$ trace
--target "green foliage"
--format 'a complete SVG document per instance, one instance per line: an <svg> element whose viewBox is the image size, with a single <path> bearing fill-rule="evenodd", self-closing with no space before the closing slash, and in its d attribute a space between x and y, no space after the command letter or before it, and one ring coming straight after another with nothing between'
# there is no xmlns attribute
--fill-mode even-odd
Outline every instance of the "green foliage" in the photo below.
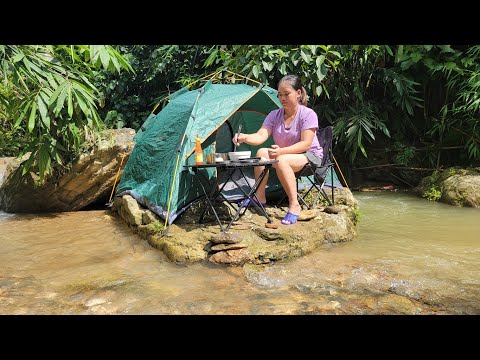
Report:
<svg viewBox="0 0 480 360"><path fill-rule="evenodd" d="M363 217L363 213L359 210L361 209L357 207L353 209L353 222L356 224L358 224Z"/></svg>
<svg viewBox="0 0 480 360"><path fill-rule="evenodd" d="M461 138L460 142L465 144L469 158L475 160L480 160L480 128L478 120L478 115L480 111L480 45L470 47L461 58L457 60L458 65L455 72L452 75L452 71L448 72L449 88L455 91L456 97L451 105L447 103L444 113L452 118L454 121L448 121L441 130L448 131L452 130ZM447 67L442 69L445 73Z"/></svg>
<svg viewBox="0 0 480 360"><path fill-rule="evenodd" d="M452 176L456 174L457 174L457 172L455 168L449 168L447 174L447 178Z"/></svg>
<svg viewBox="0 0 480 360"><path fill-rule="evenodd" d="M156 233L161 233L163 230L164 224L163 224L158 220L156 220L149 224L149 227Z"/></svg>
<svg viewBox="0 0 480 360"><path fill-rule="evenodd" d="M441 173L441 172L436 170L429 176L429 180L431 184L435 183L439 180Z"/></svg>
<svg viewBox="0 0 480 360"><path fill-rule="evenodd" d="M279 46L269 45L254 46L250 45L240 45L226 46L212 46L209 56L204 63L204 67L216 66L217 70L226 69L253 79L265 84L275 87L280 79L287 74L295 74L300 77L309 97L309 106L314 106L318 98L324 94L329 98L328 83L330 78L341 60L341 54L330 45L283 45Z"/></svg>
<svg viewBox="0 0 480 360"><path fill-rule="evenodd" d="M13 130L7 130L3 129L0 133L0 157L13 157L20 153L20 151L26 146L25 141L23 136L23 132L19 129Z"/></svg>
<svg viewBox="0 0 480 360"><path fill-rule="evenodd" d="M105 120L105 125L109 128L129 127L137 130L160 101L162 105L159 110L166 104L166 97L186 85L205 75L211 69L203 69L202 65L207 57L211 46L189 45L163 45L159 46L141 45L126 46L128 45L117 46L118 51L126 58L135 70L135 73L130 73L119 76L103 70L98 73L95 80L95 84L100 90L100 96L104 99L104 106L98 111Z"/></svg>
<svg viewBox="0 0 480 360"><path fill-rule="evenodd" d="M354 161L359 148L366 158L367 154L364 145L365 140L370 143L375 140L374 130L380 129L385 135L389 137L389 132L382 119L376 116L373 102L356 111L351 107L349 106L350 110L337 118L335 122L334 136L345 144L345 149L350 155L351 161Z"/></svg>
<svg viewBox="0 0 480 360"><path fill-rule="evenodd" d="M12 157L17 155L26 146L25 133L23 129L19 128L13 129L13 122L7 117L5 105L4 103L0 103L0 157L6 157L4 156ZM8 98L15 96L9 83L1 82L0 85L0 99Z"/></svg>
<svg viewBox="0 0 480 360"><path fill-rule="evenodd" d="M32 170L38 173L41 183L45 176L52 173L52 163L59 167L67 165L77 154L83 141L83 136L86 131L96 131L102 129L102 121L97 112L97 106L100 102L99 91L92 83L98 70L102 68L109 71L132 70L130 66L116 50L109 46L90 45L50 46L22 45L16 46L0 45L0 74L9 85L16 96L10 96L0 93L0 97L7 117L14 120L13 130L21 128L24 132L29 144L18 155L32 152L23 167L22 174Z"/></svg>
<svg viewBox="0 0 480 360"><path fill-rule="evenodd" d="M436 201L441 198L442 194L442 193L439 188L435 185L431 185L423 194L422 197L426 198L428 200L432 201Z"/></svg>
<svg viewBox="0 0 480 360"><path fill-rule="evenodd" d="M349 46L344 45L335 47L341 55L341 62L332 78L330 86L332 95L320 109L320 118L324 118L334 125L334 134L353 164L359 150L364 157L368 156L368 146L379 140L389 139L392 131L396 133L403 132L409 125L409 117L415 113L415 108L420 108L422 104L421 98L418 97L419 85L410 74L404 72L394 60L403 56L404 49L400 47L394 48L387 45L357 45Z"/></svg>
<svg viewBox="0 0 480 360"><path fill-rule="evenodd" d="M436 201L441 198L442 194L441 190L439 188L436 184L439 179L442 173L438 171L434 171L427 179L428 182L427 189L423 192L422 197L426 198L427 200Z"/></svg>
<svg viewBox="0 0 480 360"><path fill-rule="evenodd" d="M154 46L136 45L132 46L118 46L117 50L131 62L137 72L120 77L101 72L95 82L105 100L105 106L99 110L109 128L126 126L138 129L157 103L165 106L167 96L183 86L188 86L222 68L274 87L282 76L289 73L297 74L301 77L309 96L309 105L317 111L321 126L333 125L337 144L347 155L352 164L359 152L366 158L371 147L387 147L390 142L401 143L403 148L394 148L392 161L402 164L429 164L432 168L457 161L478 160L480 153L480 140L475 110L478 114L479 60L479 46L419 45L215 45L168 45ZM459 153L443 155L443 149L460 145L465 146L464 155ZM229 82L245 82L245 79L226 73Z"/></svg>
<svg viewBox="0 0 480 360"><path fill-rule="evenodd" d="M395 154L393 157L395 163L400 164L405 166L409 166L414 158L416 154L415 149L414 147L403 144L398 141L394 143L393 148Z"/></svg>

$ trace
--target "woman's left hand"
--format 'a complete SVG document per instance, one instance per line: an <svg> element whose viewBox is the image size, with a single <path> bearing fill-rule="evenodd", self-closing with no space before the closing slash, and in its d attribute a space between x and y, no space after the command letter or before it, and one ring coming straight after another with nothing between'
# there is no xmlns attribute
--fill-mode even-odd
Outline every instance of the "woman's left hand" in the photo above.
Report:
<svg viewBox="0 0 480 360"><path fill-rule="evenodd" d="M280 155L281 155L281 148L277 145L273 144L275 145L271 145L271 149L268 149L268 153L271 158L274 158Z"/></svg>

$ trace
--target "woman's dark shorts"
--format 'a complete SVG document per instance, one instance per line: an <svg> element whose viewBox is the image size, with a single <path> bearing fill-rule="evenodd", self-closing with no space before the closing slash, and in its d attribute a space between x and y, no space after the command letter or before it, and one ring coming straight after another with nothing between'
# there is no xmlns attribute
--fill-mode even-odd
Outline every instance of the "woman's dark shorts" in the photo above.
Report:
<svg viewBox="0 0 480 360"><path fill-rule="evenodd" d="M324 179L325 178L326 168L322 168L322 157L320 157L316 155L309 150L305 153L305 154L309 162L310 163L314 166L316 170L315 171L318 176L322 179Z"/></svg>
<svg viewBox="0 0 480 360"><path fill-rule="evenodd" d="M305 154L309 162L316 166L316 167L320 167L322 164L322 157L319 157L309 150L305 153Z"/></svg>

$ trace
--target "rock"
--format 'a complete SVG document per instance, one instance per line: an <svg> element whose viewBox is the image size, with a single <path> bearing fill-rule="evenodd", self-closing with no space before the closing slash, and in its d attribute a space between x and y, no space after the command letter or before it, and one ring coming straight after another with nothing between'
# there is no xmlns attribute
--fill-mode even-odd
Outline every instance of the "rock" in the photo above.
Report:
<svg viewBox="0 0 480 360"><path fill-rule="evenodd" d="M236 250L231 250L218 252L209 257L209 261L213 263L222 264L235 265L240 266L245 264L249 260L249 256L248 252L244 249L240 249Z"/></svg>
<svg viewBox="0 0 480 360"><path fill-rule="evenodd" d="M255 231L259 236L265 240L269 241L280 240L284 238L281 232L276 229L270 229L256 228Z"/></svg>
<svg viewBox="0 0 480 360"><path fill-rule="evenodd" d="M151 211L151 210L148 209L144 211L142 215L142 224L147 225L156 221L160 219L156 214Z"/></svg>
<svg viewBox="0 0 480 360"><path fill-rule="evenodd" d="M307 221L299 221L294 225L280 225L275 229L265 227L265 217L252 212L248 218L249 229L238 231L233 225L229 232L221 232L217 222L202 224L194 224L190 222L175 222L171 224L167 234L162 232L163 226L144 225L136 225L133 220L129 222L131 229L149 242L153 246L159 249L173 262L192 262L206 260L217 264L240 265L248 263L257 265L270 263L276 261L286 261L296 258L313 251L317 248L328 244L354 240L357 236L356 223L351 215L359 208L346 205L339 202L337 206L338 214L331 214L322 211L323 205L304 213L310 217L317 213L316 217ZM130 216L134 218L134 211L126 205L130 203L117 196L111 208L113 212L121 214L123 219L129 219L125 212L133 212ZM271 208L275 210L273 218L274 223L278 224L285 214L285 208ZM336 189L336 199L349 198L350 189ZM237 223L246 223L243 215ZM190 216L188 209L182 218ZM146 210L140 206L139 211L143 214Z"/></svg>
<svg viewBox="0 0 480 360"><path fill-rule="evenodd" d="M440 171L436 171L421 180L419 185L414 188L414 192L421 197L428 198L449 204L459 206L480 208L480 167L463 169L458 167L453 167Z"/></svg>
<svg viewBox="0 0 480 360"><path fill-rule="evenodd" d="M217 252L218 251L232 250L245 248L249 245L244 242L238 242L240 243L230 244L217 244L213 246L210 247L211 251Z"/></svg>
<svg viewBox="0 0 480 360"><path fill-rule="evenodd" d="M75 211L98 202L105 204L109 199L119 168L120 172L118 178L120 178L122 168L126 163L133 148L133 137L136 132L132 129L125 128L116 130L108 130L102 133L100 145L90 153L82 155L72 166L70 171L60 176L48 178L44 184L38 184L36 175L32 172L22 177L20 167L12 172L4 181L0 188L0 209L6 212L19 213L30 213Z"/></svg>
<svg viewBox="0 0 480 360"><path fill-rule="evenodd" d="M122 208L127 210L123 212L122 217L128 225L134 225L138 226L143 224L143 211L140 207L139 203L131 196L122 196Z"/></svg>
<svg viewBox="0 0 480 360"><path fill-rule="evenodd" d="M242 241L242 237L238 234L230 232L221 232L211 237L211 241L216 244L223 244L221 243L231 244L238 243Z"/></svg>
<svg viewBox="0 0 480 360"><path fill-rule="evenodd" d="M331 214L337 214L342 211L342 208L340 206L336 205L331 205L333 206L329 206L325 207L324 212Z"/></svg>
<svg viewBox="0 0 480 360"><path fill-rule="evenodd" d="M268 223L268 221L265 225L266 228L277 229L279 225L274 223Z"/></svg>
<svg viewBox="0 0 480 360"><path fill-rule="evenodd" d="M313 219L318 215L319 211L318 209L311 209L309 210L302 210L298 219L300 221L307 221Z"/></svg>

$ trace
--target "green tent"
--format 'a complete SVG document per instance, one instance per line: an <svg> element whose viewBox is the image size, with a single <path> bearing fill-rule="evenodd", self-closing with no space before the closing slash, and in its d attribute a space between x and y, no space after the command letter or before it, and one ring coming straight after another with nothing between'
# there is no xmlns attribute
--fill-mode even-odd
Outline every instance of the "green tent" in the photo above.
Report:
<svg viewBox="0 0 480 360"><path fill-rule="evenodd" d="M169 96L169 103L157 114L151 113L134 137L135 145L124 170L116 192L118 197L130 193L138 202L166 220L165 225L169 225L196 200L204 195L193 173L185 169L184 165L195 164L194 152L196 134L200 137L204 154L216 152L225 153L233 150L232 139L240 124L244 133L256 132L269 112L281 106L277 98L277 91L267 86L261 85L257 87L245 84L214 84L209 81L199 89L191 90L184 88ZM267 186L267 192L278 190L281 186L273 170L270 175ZM236 150L251 150L254 157L258 147L241 144ZM211 178L217 176L215 168L205 169ZM260 147L269 147L274 141L270 138Z"/></svg>

